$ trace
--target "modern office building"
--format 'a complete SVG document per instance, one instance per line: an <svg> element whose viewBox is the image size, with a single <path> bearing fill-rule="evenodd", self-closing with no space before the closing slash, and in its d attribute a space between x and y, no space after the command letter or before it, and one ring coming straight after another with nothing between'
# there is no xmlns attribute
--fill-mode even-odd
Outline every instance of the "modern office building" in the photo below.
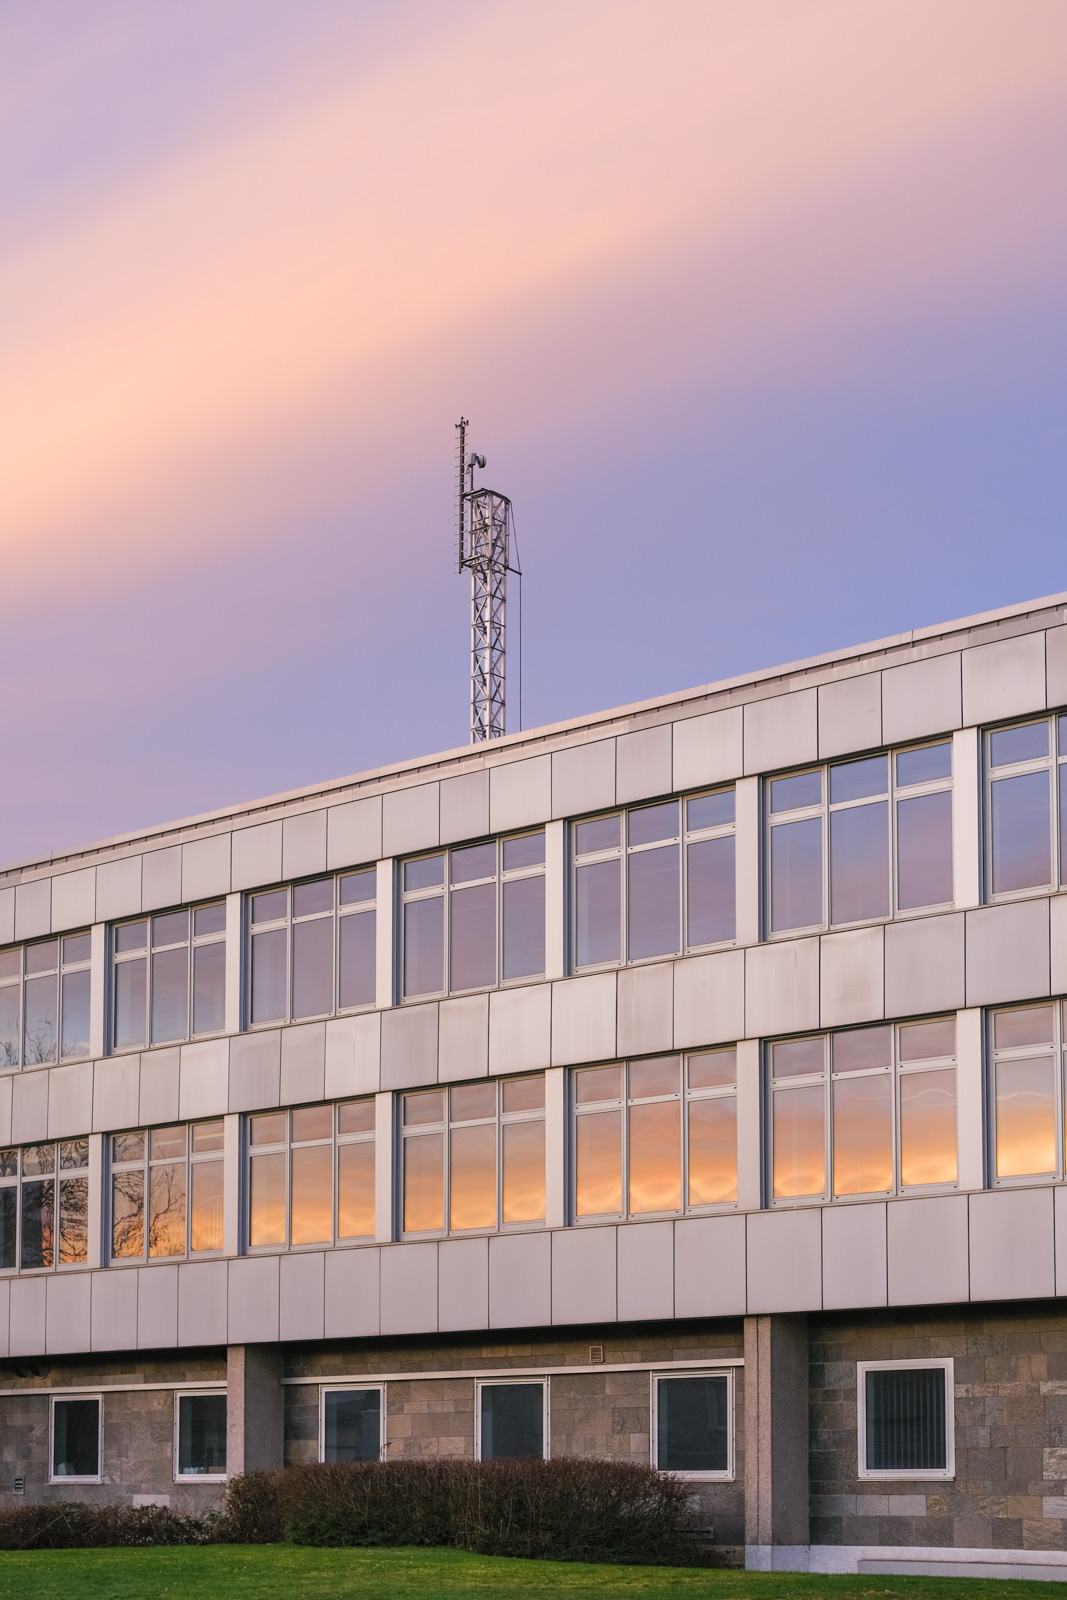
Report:
<svg viewBox="0 0 1067 1600"><path fill-rule="evenodd" d="M192 1510L217 1499L226 1473L311 1459L596 1454L689 1474L709 1539L752 1565L826 1570L993 1570L1067 1576L1067 1190L1064 1165L1067 931L1067 598L1065 594L111 840L0 872L0 1500L161 1500Z"/></svg>

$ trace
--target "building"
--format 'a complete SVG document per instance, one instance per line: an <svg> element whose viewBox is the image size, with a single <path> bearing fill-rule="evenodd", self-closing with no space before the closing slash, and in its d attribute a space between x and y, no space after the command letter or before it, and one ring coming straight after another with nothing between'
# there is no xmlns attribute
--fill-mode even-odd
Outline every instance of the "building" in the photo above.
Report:
<svg viewBox="0 0 1067 1600"><path fill-rule="evenodd" d="M24 1498L147 1499L195 1510L217 1498L224 1474L289 1461L423 1455L601 1454L689 1472L712 1540L765 1568L1067 1572L1067 1208L1064 1080L1067 908L1067 601L1065 594L13 866L0 881L0 1493Z"/></svg>

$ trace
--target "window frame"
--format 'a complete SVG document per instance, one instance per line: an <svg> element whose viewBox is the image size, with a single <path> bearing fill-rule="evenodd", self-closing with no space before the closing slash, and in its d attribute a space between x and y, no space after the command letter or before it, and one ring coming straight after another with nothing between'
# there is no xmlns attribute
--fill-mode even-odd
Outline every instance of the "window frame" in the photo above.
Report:
<svg viewBox="0 0 1067 1600"><path fill-rule="evenodd" d="M868 1481L947 1481L955 1478L954 1401L954 1358L927 1357L895 1360L857 1361L857 1478ZM931 1468L915 1469L868 1469L866 1459L866 1374L870 1371L905 1370L925 1370L942 1369L945 1373L945 1409L946 1467L942 1469Z"/></svg>
<svg viewBox="0 0 1067 1600"><path fill-rule="evenodd" d="M1067 1086L1064 1081L1067 1070L1067 1000L1057 997L987 1007L984 1018L986 1074L984 1098L988 1187L993 1188L1014 1188L1063 1182L1067 1160ZM1054 1171L999 1176L997 1169L997 1143L998 1129L996 1080L998 1063L1032 1059L1043 1057L1051 1060L1053 1079L1053 1105L1056 1157ZM997 1047L995 1041L996 1018L1002 1014L1051 1008L1053 1037L1050 1043Z"/></svg>
<svg viewBox="0 0 1067 1600"><path fill-rule="evenodd" d="M492 1457L488 1460L527 1459L551 1460L551 1410L550 1399L551 1383L549 1374L534 1374L521 1376L502 1376L475 1380L474 1415L475 1428L474 1457L476 1461L482 1461L482 1394L485 1389L494 1388L540 1385L542 1390L542 1457L518 1458Z"/></svg>
<svg viewBox="0 0 1067 1600"><path fill-rule="evenodd" d="M1067 868L1067 840L1061 838L1060 820L1061 808L1067 804L1067 796L1062 793L1067 774L1067 711L1052 710L1045 713L1013 718L1002 723L983 727L981 731L983 842L981 856L984 904L999 904L1046 894L1057 894L1067 889L1063 876ZM1049 845L1050 879L1047 883L1010 890L994 891L993 856L994 840L992 791L995 782L1040 771L1049 772ZM998 733L1044 723L1049 731L1048 754L994 767L991 754L992 740Z"/></svg>
<svg viewBox="0 0 1067 1600"><path fill-rule="evenodd" d="M653 1369L650 1374L650 1464L655 1472L663 1471L687 1481L700 1482L731 1482L736 1480L736 1372L734 1367L717 1367L712 1364L705 1368L680 1370L674 1369ZM726 1383L727 1437L727 1467L722 1470L689 1471L658 1467L659 1439L659 1382L691 1378L724 1378Z"/></svg>
<svg viewBox="0 0 1067 1600"><path fill-rule="evenodd" d="M98 1391L51 1394L49 1407L48 1482L52 1484L99 1484L103 1482L103 1393ZM97 1473L93 1475L56 1475L55 1470L55 1421L56 1405L73 1401L93 1401L97 1407Z"/></svg>
<svg viewBox="0 0 1067 1600"><path fill-rule="evenodd" d="M173 1481L177 1484L227 1482L229 1475L227 1469L220 1473L181 1473L179 1453L180 1449L180 1402L184 1399L203 1398L209 1396L227 1399L228 1390L218 1388L198 1388L193 1385L173 1391Z"/></svg>
<svg viewBox="0 0 1067 1600"><path fill-rule="evenodd" d="M371 914L375 920L375 947L377 951L378 914L380 897L376 863L365 863L330 872L319 873L245 891L242 900L242 948L245 977L241 1010L244 1028L250 1032L363 1013L374 1009L377 1003L377 969L375 973L375 994L368 1000L353 1006L340 1007L340 986L341 922L348 917ZM318 920L330 920L332 927L332 986L333 1006L331 1010L300 1017L294 1015L294 989L293 928ZM263 933L282 930L286 936L286 1011L284 1016L256 1021L253 1017L253 938ZM294 915L292 891L305 885L328 880L333 884L333 902L330 911ZM374 879L375 893L372 898L347 905L341 905L340 883L343 878L364 876ZM258 923L253 922L253 907L256 897L281 892L287 894L285 915Z"/></svg>
<svg viewBox="0 0 1067 1600"><path fill-rule="evenodd" d="M338 1235L339 1209L339 1148L352 1144L372 1144L375 1154L375 1179L379 1169L377 1134L376 1095L369 1094L247 1113L242 1118L242 1191L244 1198L242 1234L245 1254L254 1255L300 1252L364 1245L374 1242L376 1229L366 1235ZM328 1143L332 1152L332 1204L333 1234L330 1240L292 1243L293 1150L322 1147ZM252 1182L252 1162L258 1156L279 1154L285 1156L285 1242L253 1244L251 1240L253 1191ZM331 1133L328 1139L293 1140L293 1113L328 1106L331 1112ZM286 1119L285 1141L252 1145L251 1125L255 1116L285 1115ZM339 1108L354 1103L370 1104L373 1112L371 1129L341 1134L338 1129Z"/></svg>
<svg viewBox="0 0 1067 1600"><path fill-rule="evenodd" d="M229 908L226 896L216 896L203 901L154 910L118 920L108 926L107 957L108 980L106 993L108 1053L117 1056L175 1047L188 1042L221 1037L227 1032L225 1011L227 975L225 953L223 960L223 1021L219 1028L194 1033L195 975L195 950L220 943L225 951L228 935ZM187 978L186 1011L188 1030L181 1038L155 1041L152 1037L152 1017L154 986L154 954L184 948L187 953ZM118 1009L118 968L140 960L145 962L145 1043L119 1044L117 1039ZM155 947L153 943L153 925L156 919L180 913L187 913L189 930L185 940ZM195 931L196 913L221 904L226 917L222 931L198 935ZM119 929L140 924L146 925L145 944L141 949L120 952L117 947Z"/></svg>
<svg viewBox="0 0 1067 1600"><path fill-rule="evenodd" d="M365 1382L323 1382L318 1385L318 1447L317 1460L321 1464L326 1462L325 1450L326 1396L331 1393L345 1393L377 1391L379 1395L379 1439L378 1462L387 1461L388 1440L387 1435L387 1380L369 1379Z"/></svg>
<svg viewBox="0 0 1067 1600"><path fill-rule="evenodd" d="M84 1135L79 1138L55 1140L48 1139L4 1146L4 1151L15 1151L17 1158L17 1173L0 1178L0 1189L15 1191L15 1261L11 1267L0 1266L0 1280L16 1276L85 1270L88 1265L90 1245L88 1219L92 1203L92 1185L96 1173L92 1156L91 1135ZM23 1234L23 1187L26 1182L50 1179L53 1183L52 1236L52 1262L36 1266L22 1266ZM64 1262L59 1260L62 1225L62 1202L61 1183L83 1176L86 1183L86 1256L82 1259ZM50 1173L25 1173L24 1168L24 1152L28 1149L40 1149L51 1145L54 1151L53 1164ZM81 1165L63 1167L61 1154L63 1146L86 1145L86 1159Z"/></svg>
<svg viewBox="0 0 1067 1600"><path fill-rule="evenodd" d="M193 1166L214 1163L222 1168L223 1196L226 1184L226 1145L224 1116L111 1131L105 1137L103 1205L107 1266L120 1266L130 1264L150 1265L217 1259L225 1253L225 1240L216 1249L193 1251L191 1244L192 1214L192 1170ZM171 1255L150 1255L151 1203L151 1171L154 1166L179 1165L185 1163L185 1249L183 1253ZM138 1171L143 1174L142 1223L143 1249L139 1255L118 1256L114 1255L114 1175ZM150 1154L152 1134L163 1129L185 1127L186 1143L184 1156L154 1157ZM223 1143L217 1150L198 1152L193 1151L193 1129L217 1123L222 1126ZM144 1152L138 1160L115 1161L113 1139L141 1133L144 1140Z"/></svg>
<svg viewBox="0 0 1067 1600"><path fill-rule="evenodd" d="M18 951L20 972L15 976L0 980L0 990L18 990L18 1061L0 1063L0 1073L32 1070L37 1067L61 1065L89 1059L92 1054L89 1017L86 1018L86 1047L84 1051L63 1053L65 979L73 974L92 971L91 928L79 928L57 933L45 938L26 940L4 946L3 955ZM48 1061L28 1061L26 1046L26 983L53 976L55 983L55 1059ZM55 967L46 972L32 973L27 971L27 953L32 950L49 944L56 944ZM82 958L64 959L64 947L68 941L82 938L91 940L89 954ZM91 980L90 976L90 1008L91 1004Z"/></svg>

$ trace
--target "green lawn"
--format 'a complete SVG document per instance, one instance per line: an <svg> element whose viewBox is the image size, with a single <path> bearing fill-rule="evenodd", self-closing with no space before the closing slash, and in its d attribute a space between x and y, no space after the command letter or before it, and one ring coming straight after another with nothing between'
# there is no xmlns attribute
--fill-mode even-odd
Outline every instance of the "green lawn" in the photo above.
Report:
<svg viewBox="0 0 1067 1600"><path fill-rule="evenodd" d="M882 1577L837 1577L638 1567L591 1566L478 1557L449 1550L326 1550L285 1546L219 1546L199 1548L0 1553L0 1594L25 1600L198 1600L324 1600L403 1600L443 1595L454 1600L504 1595L520 1600L547 1600L562 1591L569 1600L644 1600L645 1596L687 1600L861 1600L894 1595L914 1600L1047 1600L1064 1593L1063 1586L1012 1581Z"/></svg>

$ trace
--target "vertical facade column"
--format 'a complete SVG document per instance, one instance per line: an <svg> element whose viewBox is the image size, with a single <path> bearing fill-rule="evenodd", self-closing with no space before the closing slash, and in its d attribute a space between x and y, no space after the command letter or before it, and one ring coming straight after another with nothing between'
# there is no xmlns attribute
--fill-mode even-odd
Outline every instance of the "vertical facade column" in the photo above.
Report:
<svg viewBox="0 0 1067 1600"><path fill-rule="evenodd" d="M268 1345L238 1345L227 1348L227 1476L281 1468L284 1464L283 1390L280 1381L283 1372L281 1346Z"/></svg>
<svg viewBox="0 0 1067 1600"><path fill-rule="evenodd" d="M806 1570L809 1541L809 1387L807 1318L801 1315L757 1315L744 1318L744 1395L746 1567L756 1570Z"/></svg>
<svg viewBox="0 0 1067 1600"><path fill-rule="evenodd" d="M399 988L399 975L394 974L394 955L397 943L394 922L396 907L396 894L394 864L392 857L378 860L376 868L376 1006L380 1009L390 1008L397 999Z"/></svg>

